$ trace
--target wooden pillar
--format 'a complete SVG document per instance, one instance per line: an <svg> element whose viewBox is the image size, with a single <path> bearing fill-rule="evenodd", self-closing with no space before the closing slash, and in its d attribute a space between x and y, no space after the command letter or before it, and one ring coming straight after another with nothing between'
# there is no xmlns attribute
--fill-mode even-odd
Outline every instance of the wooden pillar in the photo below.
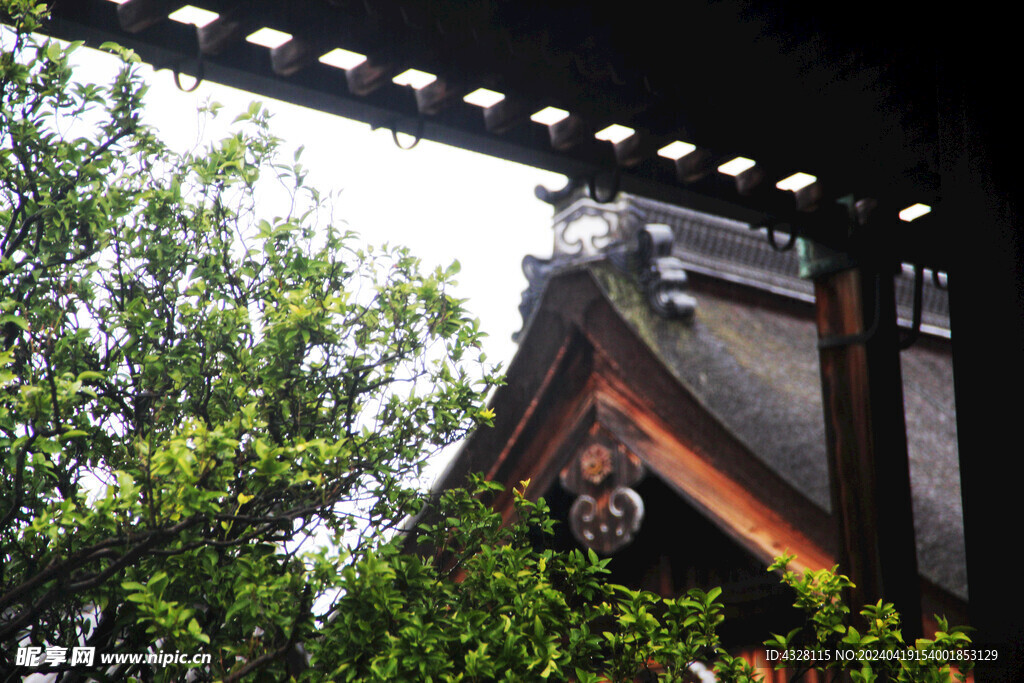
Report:
<svg viewBox="0 0 1024 683"><path fill-rule="evenodd" d="M1024 681L1024 592L1020 585L1020 566L1013 550L1020 546L1023 517L1020 468L1024 414L1024 191L1021 184L1021 151L1024 140L1019 112L1004 103L1005 73L997 66L1018 61L1019 38L1014 27L991 26L980 18L977 32L968 27L962 35L984 36L985 45L958 45L944 64L940 105L943 211L950 257L949 286L957 425L968 576L969 616L976 646L998 650L998 661L979 663L974 674L977 681Z"/></svg>
<svg viewBox="0 0 1024 683"><path fill-rule="evenodd" d="M893 275L850 263L820 267L814 273L823 398L830 467L833 512L840 531L839 567L857 586L850 594L851 608L855 615L863 605L881 600L894 603L903 617L903 634L909 641L921 634L921 602L914 531L895 308Z"/></svg>

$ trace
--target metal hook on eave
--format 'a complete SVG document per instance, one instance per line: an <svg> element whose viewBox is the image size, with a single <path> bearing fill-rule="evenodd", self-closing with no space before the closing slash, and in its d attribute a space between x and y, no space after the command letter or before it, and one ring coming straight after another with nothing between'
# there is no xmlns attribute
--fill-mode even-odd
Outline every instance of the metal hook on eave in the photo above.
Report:
<svg viewBox="0 0 1024 683"><path fill-rule="evenodd" d="M767 241L774 251L781 252L785 252L791 250L795 244L798 237L796 229L790 229L788 240L783 244L779 244L776 238L775 231L775 227L770 223L763 226L767 232Z"/></svg>
<svg viewBox="0 0 1024 683"><path fill-rule="evenodd" d="M205 66L203 54L201 49L197 49L196 64L196 72L194 84L188 88L184 88L181 84L180 78L181 74L180 70L181 60L176 61L171 67L173 75L173 79L176 86L180 91L187 93L194 92L203 82L205 75Z"/></svg>
<svg viewBox="0 0 1024 683"><path fill-rule="evenodd" d="M604 198L598 197L597 188L597 172L589 176L587 183L588 192L590 199L599 204L605 204L613 202L618 194L621 182L621 169L616 165L612 175L612 186L608 195Z"/></svg>
<svg viewBox="0 0 1024 683"><path fill-rule="evenodd" d="M398 148L407 151L416 147L419 143L421 141L424 130L424 119L420 117L421 118L417 118L417 124L413 142L407 146L403 146L400 142L398 137L397 122L392 122L390 129L394 143Z"/></svg>

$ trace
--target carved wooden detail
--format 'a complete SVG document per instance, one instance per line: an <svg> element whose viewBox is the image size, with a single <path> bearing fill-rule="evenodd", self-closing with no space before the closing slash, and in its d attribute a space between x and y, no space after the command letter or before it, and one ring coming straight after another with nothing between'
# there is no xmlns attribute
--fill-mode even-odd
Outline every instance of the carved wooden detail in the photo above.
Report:
<svg viewBox="0 0 1024 683"><path fill-rule="evenodd" d="M629 544L638 530L644 515L644 504L639 494L630 487L641 479L644 473L643 463L623 445L592 437L560 474L561 483L566 490L578 496L569 510L569 526L575 537L580 543L602 554L614 553Z"/></svg>

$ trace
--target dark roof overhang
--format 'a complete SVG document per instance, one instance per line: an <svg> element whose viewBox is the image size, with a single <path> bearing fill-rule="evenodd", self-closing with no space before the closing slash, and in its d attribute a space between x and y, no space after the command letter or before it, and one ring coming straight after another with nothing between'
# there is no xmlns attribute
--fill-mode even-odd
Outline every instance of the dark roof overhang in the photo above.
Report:
<svg viewBox="0 0 1024 683"><path fill-rule="evenodd" d="M581 2L414 0L305 0L301 2L194 0L191 4L217 12L221 18L201 30L165 18L185 3L178 0L129 0L120 6L106 0L55 0L51 32L67 39L115 40L136 50L147 62L227 84L389 128L574 176L594 177L605 190L613 184L629 192L751 222L795 225L801 233L842 249L946 270L950 230L940 211L938 56L924 17L876 13L866 4L837 18L823 13L820 5L729 0L665 6L647 2L616 6ZM799 170L818 176L816 192L798 202L774 183ZM367 55L367 64L347 72L319 63L317 58L337 46ZM419 92L392 84L391 76L411 66L438 76L438 82ZM287 32L294 38L274 51L245 42L245 36L262 25ZM506 100L485 112L461 99L479 86L505 93ZM736 179L716 172L718 164L739 154L759 162L754 171ZM611 124L626 125L639 133L619 145L595 140L592 134ZM574 116L551 130L528 117L546 106L560 107ZM876 203L867 226L854 226L842 197ZM657 150L676 139L696 144L698 151L676 162L657 156ZM937 210L909 224L898 220L897 211L917 201Z"/></svg>

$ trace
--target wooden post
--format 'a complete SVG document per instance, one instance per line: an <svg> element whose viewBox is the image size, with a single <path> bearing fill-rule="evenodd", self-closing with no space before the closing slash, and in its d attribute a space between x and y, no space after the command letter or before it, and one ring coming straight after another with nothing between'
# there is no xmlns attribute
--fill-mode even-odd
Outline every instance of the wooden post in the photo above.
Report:
<svg viewBox="0 0 1024 683"><path fill-rule="evenodd" d="M850 594L851 608L855 615L863 605L876 603L880 599L894 603L903 617L903 635L910 642L921 633L922 618L913 519L892 275L847 263L840 268L825 268L814 275L824 409L830 466L833 513L837 520L840 537L839 567L857 586Z"/></svg>
<svg viewBox="0 0 1024 683"><path fill-rule="evenodd" d="M942 186L946 233L935 237L946 241L950 255L949 284L957 425L968 576L970 622L974 647L987 653L998 652L998 660L978 662L975 681L1024 681L1024 592L1020 585L1020 565L1012 551L1019 546L1022 525L1020 465L1022 421L1024 417L1024 189L1021 184L1021 151L1024 139L1019 112L1005 105L1001 90L1005 85L1005 73L996 66L1018 60L1019 38L1014 27L988 23L979 16L975 28L962 32L985 44L950 46L943 65L939 117L942 146Z"/></svg>

